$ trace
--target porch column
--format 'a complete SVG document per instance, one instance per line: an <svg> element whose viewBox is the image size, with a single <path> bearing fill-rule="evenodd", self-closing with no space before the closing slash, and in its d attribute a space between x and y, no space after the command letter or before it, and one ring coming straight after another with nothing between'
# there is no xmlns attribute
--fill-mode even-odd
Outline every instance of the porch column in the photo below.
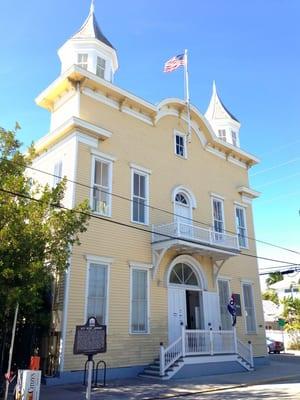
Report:
<svg viewBox="0 0 300 400"><path fill-rule="evenodd" d="M234 350L235 354L238 354L237 343L237 336L236 327L234 327L233 330L233 334L234 346Z"/></svg>
<svg viewBox="0 0 300 400"><path fill-rule="evenodd" d="M209 332L210 334L210 354L212 355L214 354L213 343L213 334L212 329L211 327Z"/></svg>
<svg viewBox="0 0 300 400"><path fill-rule="evenodd" d="M181 331L182 347L182 356L185 357L186 355L186 332L185 327L182 321L181 323Z"/></svg>
<svg viewBox="0 0 300 400"><path fill-rule="evenodd" d="M165 372L165 355L163 343L162 341L160 344L160 358L159 356L160 362L160 376L164 376Z"/></svg>

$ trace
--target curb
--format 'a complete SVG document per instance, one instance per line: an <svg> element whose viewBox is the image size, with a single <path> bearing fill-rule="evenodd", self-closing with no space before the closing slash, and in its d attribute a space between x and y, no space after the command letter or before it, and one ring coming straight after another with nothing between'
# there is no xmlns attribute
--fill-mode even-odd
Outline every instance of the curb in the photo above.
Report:
<svg viewBox="0 0 300 400"><path fill-rule="evenodd" d="M299 377L300 377L300 373L297 374L284 376L282 376L277 378L273 378L257 380L246 383L243 383L229 386L225 386L214 388L210 388L198 391L193 391L180 394L172 394L168 395L168 394L162 396L156 397L145 397L140 400L163 400L167 399L185 397L194 395L198 394L202 394L228 390L239 388L265 384L274 382L278 382Z"/></svg>

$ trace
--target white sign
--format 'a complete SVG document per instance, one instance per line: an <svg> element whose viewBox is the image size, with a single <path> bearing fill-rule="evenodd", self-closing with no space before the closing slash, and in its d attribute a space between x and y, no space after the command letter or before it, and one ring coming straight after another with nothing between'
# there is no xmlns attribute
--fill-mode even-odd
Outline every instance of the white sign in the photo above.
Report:
<svg viewBox="0 0 300 400"><path fill-rule="evenodd" d="M16 400L39 400L40 394L41 371L29 370L18 370L18 376L16 390Z"/></svg>

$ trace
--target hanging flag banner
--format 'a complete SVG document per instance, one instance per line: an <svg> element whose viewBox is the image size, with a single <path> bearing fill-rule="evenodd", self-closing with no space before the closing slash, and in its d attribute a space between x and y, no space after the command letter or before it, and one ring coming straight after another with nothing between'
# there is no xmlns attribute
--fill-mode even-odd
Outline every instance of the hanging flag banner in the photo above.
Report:
<svg viewBox="0 0 300 400"><path fill-rule="evenodd" d="M227 308L232 317L232 326L235 326L236 324L236 307L235 302L233 296L232 296L229 301L228 306L227 304Z"/></svg>

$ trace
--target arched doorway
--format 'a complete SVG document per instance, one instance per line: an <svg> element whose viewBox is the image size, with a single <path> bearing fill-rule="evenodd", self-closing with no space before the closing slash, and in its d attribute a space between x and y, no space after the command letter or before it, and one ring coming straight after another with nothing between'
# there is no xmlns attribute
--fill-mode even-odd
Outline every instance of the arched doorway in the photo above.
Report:
<svg viewBox="0 0 300 400"><path fill-rule="evenodd" d="M193 263L189 262L192 257L178 256L171 265L168 277L168 325L169 343L171 343L181 335L181 325L183 324L188 329L204 329L203 300L202 294L203 284L203 279Z"/></svg>
<svg viewBox="0 0 300 400"><path fill-rule="evenodd" d="M174 209L175 219L177 222L181 222L185 224L191 224L192 214L192 208L188 197L185 193L181 192L180 192L175 195Z"/></svg>

